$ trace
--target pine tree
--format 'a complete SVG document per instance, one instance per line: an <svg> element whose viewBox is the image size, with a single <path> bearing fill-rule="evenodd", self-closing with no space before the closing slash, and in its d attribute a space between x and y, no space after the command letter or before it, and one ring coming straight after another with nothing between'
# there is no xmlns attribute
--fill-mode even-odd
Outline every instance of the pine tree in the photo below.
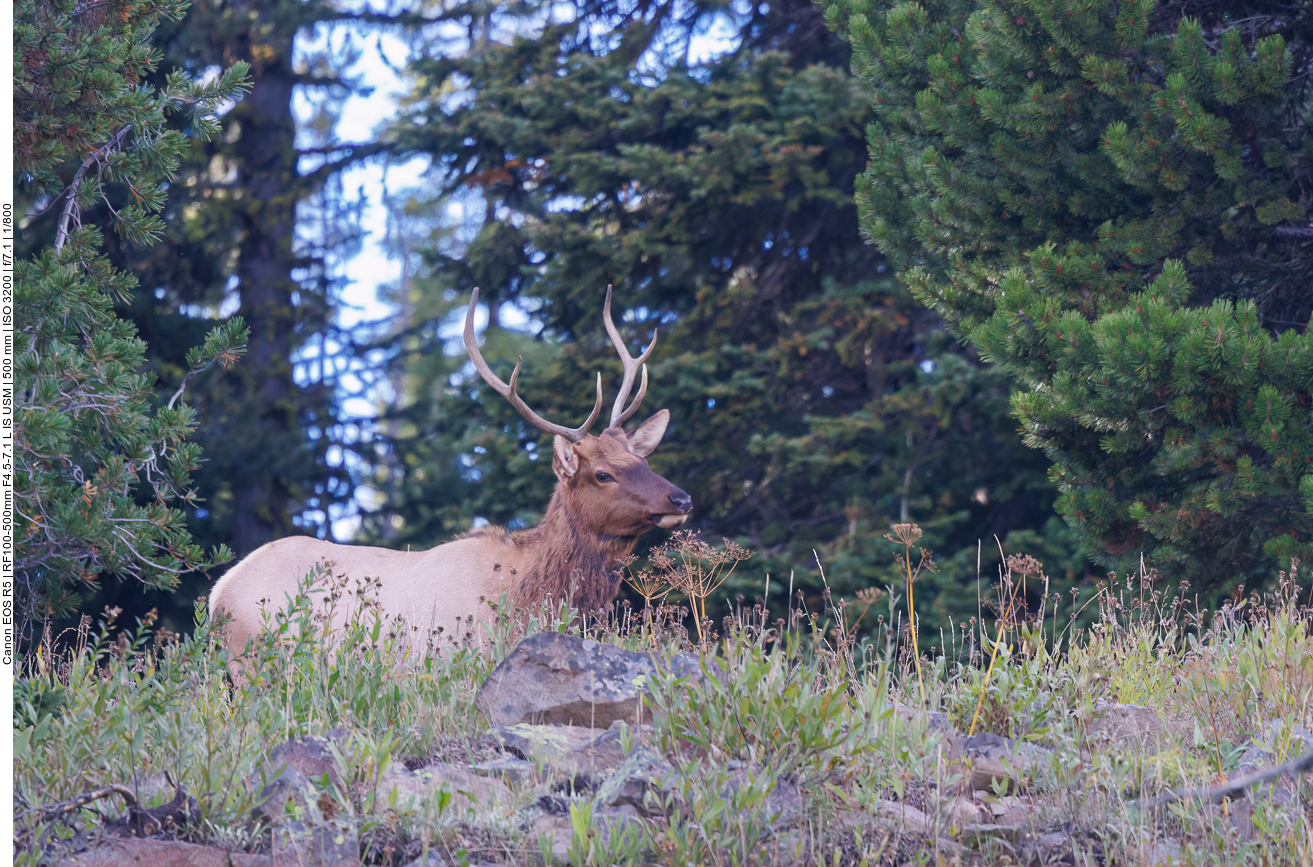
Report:
<svg viewBox="0 0 1313 867"><path fill-rule="evenodd" d="M385 150L381 142L345 143L334 136L331 112L304 127L295 119L295 93L308 85L320 89L320 108L354 89L340 73L340 58L296 55L312 28L364 18L328 2L266 2L233 4L224 0L198 0L179 23L161 32L159 40L166 64L184 70L202 70L233 56L251 65L251 96L223 116L223 135L192 148L166 205L173 220L166 244L157 250L115 249L115 260L138 276L143 285L124 312L157 339L155 363L163 370L176 370L180 335L197 329L199 322L233 311L249 322L252 332L246 361L198 395L214 423L200 434L209 459L202 473L213 493L201 516L193 518L196 530L245 554L267 541L300 532L329 533L329 510L351 500L354 485L342 462L327 456L341 449L345 435L330 360L296 366L327 346L351 344L336 326L339 289L329 259L357 246L360 232L349 214L314 219L340 206L339 172ZM331 224L327 238L311 222Z"/></svg>
<svg viewBox="0 0 1313 867"><path fill-rule="evenodd" d="M51 213L56 234L50 247L18 261L15 276L15 465L16 605L25 639L36 622L68 612L104 572L150 587L173 587L179 573L228 558L222 546L208 555L188 536L182 509L196 499L189 479L199 460L199 447L186 441L197 425L196 412L179 401L191 376L216 364L227 366L241 353L246 332L236 318L210 331L203 344L187 353L185 375L164 406L152 406L153 378L140 372L145 347L130 324L113 315L113 300L131 293L136 281L110 264L101 250L101 233L81 219L98 202L113 210L113 231L133 243L149 243L162 232L158 214L166 187L186 146L184 135L169 127L170 116L181 113L200 137L215 134L217 106L245 91L246 66L238 62L205 85L175 73L159 88L140 84L160 60L149 41L158 19L180 16L186 4L169 0L116 9L61 0L20 0L15 7L15 186L34 209Z"/></svg>
<svg viewBox="0 0 1313 867"><path fill-rule="evenodd" d="M1057 508L1106 565L1122 571L1145 564L1163 574L1207 586L1273 577L1277 558L1313 554L1313 419L1310 263L1307 174L1313 151L1308 122L1311 5L1256 2L1000 2L828 0L829 21L854 47L854 68L869 90L876 118L868 133L871 162L858 187L862 225L925 303L1024 386L1013 404L1029 444L1048 453L1061 494Z"/></svg>
<svg viewBox="0 0 1313 867"><path fill-rule="evenodd" d="M730 536L760 552L751 575L725 592L759 596L770 571L779 604L791 570L815 607L823 590L815 555L828 562L830 587L844 593L894 579L893 548L883 537L899 519L925 524L928 543L946 558L942 616L973 613L977 539L1023 531L1074 579L1084 575L1067 533L1048 523L1053 495L1040 457L1021 447L1007 413L1009 384L948 338L937 318L917 306L858 235L851 185L864 166L864 99L846 73L847 54L808 3L773 2L737 20L737 43L725 56L702 63L685 62L697 9L681 22L673 5L635 6L629 18L607 7L505 42L485 41L467 55L416 63L420 82L400 143L432 154L448 172L433 209L456 202L484 218L473 238L441 230L422 244L429 273L417 275L404 300L413 317L404 337L405 397L393 418L396 443L378 483L390 501L377 532L397 544L431 542L475 520L531 523L554 481L536 458L548 445L505 404L466 379L460 349L436 350L476 284L491 302L484 355L509 367L523 354L522 388L536 410L564 420L587 410L593 369L615 382L619 367L600 323L604 288L613 283L628 339L644 345L659 331L647 408L669 407L674 421L651 465L694 496L696 526L709 537ZM498 327L505 303L533 313L530 333ZM499 33L525 33L504 22Z"/></svg>
<svg viewBox="0 0 1313 867"><path fill-rule="evenodd" d="M217 320L239 314L253 330L244 363L198 382L188 397L206 422L192 435L207 457L193 475L205 498L185 510L193 537L206 545L230 545L240 556L272 539L296 533L332 536L331 514L351 511L356 488L347 464L351 449L367 447L358 434L361 427L342 412L347 366L359 367L354 334L340 325L341 262L360 247L359 210L342 188L343 172L385 152L385 141L344 141L337 127L344 99L361 91L349 70L358 43L379 28L421 24L418 14L385 15L336 2L196 0L179 19L166 21L151 36L161 62L142 81L158 87L178 71L198 76L235 58L250 63L251 96L222 113L218 135L190 140L163 198L161 243L146 247L106 236L108 260L137 279L137 288L117 303L118 314L135 324L147 346L146 367L158 375L157 390L166 400L186 371L186 353ZM209 591L215 572L183 574L177 592L143 593L135 586L108 584L86 604L93 610L112 604L134 615L156 607L170 628L187 629L196 597ZM53 241L54 228L48 215L26 226L23 242L36 249ZM108 209L91 207L85 221L107 228L114 217ZM326 31L339 36L350 28L351 39L314 40ZM173 119L173 128L183 130L186 120Z"/></svg>

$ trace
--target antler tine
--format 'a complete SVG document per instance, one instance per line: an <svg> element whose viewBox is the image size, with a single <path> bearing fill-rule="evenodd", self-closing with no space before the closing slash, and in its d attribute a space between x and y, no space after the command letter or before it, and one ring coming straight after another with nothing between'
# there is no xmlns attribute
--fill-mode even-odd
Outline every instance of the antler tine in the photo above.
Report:
<svg viewBox="0 0 1313 867"><path fill-rule="evenodd" d="M614 402L609 427L618 427L631 417L638 408L646 393L648 378L645 362L655 346L658 334L654 328L652 339L646 350L636 359L630 355L611 317L611 306L612 286L608 285L604 309L604 325L621 359L624 370L621 388ZM639 391L628 407L622 410L634 383L635 376L641 369L641 378Z"/></svg>
<svg viewBox="0 0 1313 867"><path fill-rule="evenodd" d="M572 429L542 419L517 395L518 379L523 359L519 359L512 373L509 385L496 376L481 355L475 337L473 320L480 290L476 287L473 291L464 326L464 344L481 377L500 394L507 399L526 421L543 431L564 437L574 443L582 442L599 415L603 404L601 373L597 375L595 406L587 420L580 428Z"/></svg>

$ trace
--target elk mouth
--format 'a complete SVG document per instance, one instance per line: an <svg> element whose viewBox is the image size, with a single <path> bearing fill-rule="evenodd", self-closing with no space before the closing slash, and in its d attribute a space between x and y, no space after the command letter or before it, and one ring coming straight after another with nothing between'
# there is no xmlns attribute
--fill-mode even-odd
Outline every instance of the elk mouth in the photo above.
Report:
<svg viewBox="0 0 1313 867"><path fill-rule="evenodd" d="M688 513L667 513L663 514L654 514L650 516L650 520L658 527L665 529L673 529L683 524L689 518Z"/></svg>

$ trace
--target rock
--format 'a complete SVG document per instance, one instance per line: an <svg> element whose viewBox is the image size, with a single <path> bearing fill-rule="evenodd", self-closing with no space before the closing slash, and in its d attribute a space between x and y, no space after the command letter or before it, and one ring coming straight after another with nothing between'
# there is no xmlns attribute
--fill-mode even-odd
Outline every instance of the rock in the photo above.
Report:
<svg viewBox="0 0 1313 867"><path fill-rule="evenodd" d="M558 863L568 863L570 850L573 840L573 824L568 812L563 815L550 815L539 818L530 828L530 837L535 840L542 838L550 849L552 861ZM589 836L596 836L604 847L609 845L612 835L620 833L632 826L642 827L635 808L626 806L617 809L592 811L592 823L588 831Z"/></svg>
<svg viewBox="0 0 1313 867"><path fill-rule="evenodd" d="M866 812L880 824L891 830L901 833L926 834L930 831L931 821L925 813L911 806L897 802L880 799L866 808Z"/></svg>
<svg viewBox="0 0 1313 867"><path fill-rule="evenodd" d="M633 807L626 804L616 808L594 811L592 832L596 834L604 847L609 846L612 837L617 834L621 834L631 827L641 831L642 823L639 811Z"/></svg>
<svg viewBox="0 0 1313 867"><path fill-rule="evenodd" d="M993 794L996 782L1004 793L1024 788L1026 783L1033 781L1039 771L1046 767L1052 755L1050 751L1034 745L988 733L953 737L950 746L949 759L963 762L970 770L969 785L972 790L983 790Z"/></svg>
<svg viewBox="0 0 1313 867"><path fill-rule="evenodd" d="M970 799L965 797L957 796L941 803L940 812L951 827L959 827L963 825L980 823L982 816L981 807Z"/></svg>
<svg viewBox="0 0 1313 867"><path fill-rule="evenodd" d="M565 725L549 726L522 723L514 725L493 727L491 738L524 759L539 765L546 765L568 774L599 774L618 767L625 757L619 727L614 727L599 733L596 729Z"/></svg>
<svg viewBox="0 0 1313 867"><path fill-rule="evenodd" d="M65 858L59 862L59 867L128 867L135 864L144 867L269 867L270 857L230 851L221 848L174 841L139 838L125 838L106 841L94 849Z"/></svg>
<svg viewBox="0 0 1313 867"><path fill-rule="evenodd" d="M512 757L504 757L497 759L481 762L470 767L470 771L481 776L499 779L511 786L534 785L545 781L549 775L540 771L534 762Z"/></svg>
<svg viewBox="0 0 1313 867"><path fill-rule="evenodd" d="M469 769L445 763L436 763L413 772L398 764L391 764L380 776L374 789L381 804L395 803L399 807L419 805L436 796L439 791L446 791L452 795L452 805L462 809L509 801L510 791L501 779L481 775Z"/></svg>
<svg viewBox="0 0 1313 867"><path fill-rule="evenodd" d="M658 664L675 676L701 678L700 658L686 652L658 662L651 654L632 652L600 642L548 631L527 638L497 666L479 690L475 705L497 725L555 723L605 729L618 719L634 725L652 721L651 705L643 700Z"/></svg>
<svg viewBox="0 0 1313 867"><path fill-rule="evenodd" d="M1154 843L1147 863L1149 867L1172 867L1181 863L1183 851L1181 844L1171 839L1158 839Z"/></svg>
<svg viewBox="0 0 1313 867"><path fill-rule="evenodd" d="M956 831L959 840L978 840L989 839L1000 840L1010 843L1016 843L1023 839L1026 833L1026 827L1021 825L1008 825L989 823L979 823L972 825L964 825Z"/></svg>
<svg viewBox="0 0 1313 867"><path fill-rule="evenodd" d="M333 729L324 736L310 736L292 739L277 747L269 753L265 765L274 772L285 766L296 770L312 781L326 780L330 785L341 785L341 776L337 755L346 752L350 742L350 735L345 729Z"/></svg>
<svg viewBox="0 0 1313 867"><path fill-rule="evenodd" d="M929 711L895 702L893 708L896 717L918 730L931 733L954 734L955 732L946 713L935 711Z"/></svg>
<svg viewBox="0 0 1313 867"><path fill-rule="evenodd" d="M572 842L572 825L569 816L552 815L542 817L535 821L531 827L529 833L531 840L540 841L539 845L546 852L550 852L552 863L563 863L568 860L570 846Z"/></svg>
<svg viewBox="0 0 1313 867"><path fill-rule="evenodd" d="M1089 737L1097 743L1108 744L1137 743L1143 745L1151 743L1166 730L1157 710L1151 707L1122 703L1112 703L1099 699L1094 706L1095 716L1088 729Z"/></svg>
<svg viewBox="0 0 1313 867"><path fill-rule="evenodd" d="M616 807L629 805L644 813L655 806L647 802L649 793L658 799L674 788L677 782L676 770L659 755L643 747L638 747L624 760L614 774L598 788L596 799L599 804Z"/></svg>
<svg viewBox="0 0 1313 867"><path fill-rule="evenodd" d="M447 862L434 852L431 851L408 863L402 867L448 867Z"/></svg>
<svg viewBox="0 0 1313 867"><path fill-rule="evenodd" d="M251 811L251 821L275 827L281 825L292 817L310 812L309 818L313 821L319 819L317 799L314 788L304 774L294 768L285 767L262 787L255 805Z"/></svg>
<svg viewBox="0 0 1313 867"><path fill-rule="evenodd" d="M1273 765L1313 750L1313 730L1300 724L1291 724L1276 718L1261 727L1257 736L1247 741L1236 771L1231 777L1241 776Z"/></svg>
<svg viewBox="0 0 1313 867"><path fill-rule="evenodd" d="M176 791L175 785L170 781L169 775L163 772L157 772L144 777L133 787L140 805L146 806L162 804L174 798Z"/></svg>
<svg viewBox="0 0 1313 867"><path fill-rule="evenodd" d="M260 794L251 814L252 820L276 826L284 822L293 813L303 814L314 825L322 816L319 806L321 783L336 787L343 781L338 756L349 745L349 734L343 729L334 729L325 737L312 736L292 739L271 751L258 772L251 777L251 784L261 786Z"/></svg>
<svg viewBox="0 0 1313 867"><path fill-rule="evenodd" d="M732 771L729 783L721 790L721 797L728 800L743 787L766 789L765 805L770 812L773 824L787 824L793 822L802 812L802 799L796 780L785 777L778 777L762 781L762 775L768 773L762 769L739 768Z"/></svg>
<svg viewBox="0 0 1313 867"><path fill-rule="evenodd" d="M996 798L990 798L986 805L994 823L1009 826L1026 824L1030 822L1032 818L1029 802L1025 799L1013 796L1004 796Z"/></svg>
<svg viewBox="0 0 1313 867"><path fill-rule="evenodd" d="M1228 777L1229 782L1266 770L1281 762L1313 750L1313 730L1299 724L1292 724L1278 718L1261 727L1257 736L1246 742L1237 767ZM1298 813L1300 804L1292 777L1279 777L1274 779L1254 784L1247 791L1247 799L1256 804L1271 804ZM1242 834L1251 833L1247 812L1237 827Z"/></svg>
<svg viewBox="0 0 1313 867"><path fill-rule="evenodd" d="M328 820L322 823L307 827L295 822L285 823L273 831L273 846L270 867L359 867L360 861L358 834L354 828L344 822L336 820Z"/></svg>

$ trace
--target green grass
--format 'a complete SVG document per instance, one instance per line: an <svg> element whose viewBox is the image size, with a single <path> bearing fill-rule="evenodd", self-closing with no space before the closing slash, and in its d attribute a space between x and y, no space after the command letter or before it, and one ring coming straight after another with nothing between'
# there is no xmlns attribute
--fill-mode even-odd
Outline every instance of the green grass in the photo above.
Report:
<svg viewBox="0 0 1313 867"><path fill-rule="evenodd" d="M1310 864L1313 858L1309 784L1286 782L1303 801L1298 808L1209 806L1190 801L1144 812L1133 801L1174 787L1209 785L1235 770L1245 740L1263 739L1278 761L1291 756L1295 727L1313 728L1313 612L1289 575L1278 594L1207 614L1154 586L1152 576L1135 576L1100 589L1096 626L1074 635L1068 623L1004 607L943 641L947 652L920 660L924 691L898 624L895 595L874 633L861 639L836 599L829 612L794 611L788 621L771 621L759 606L723 620L705 663L720 671L701 686L662 680L654 686L655 732L630 733L680 771L680 782L649 817L608 836L599 832L601 811L586 787L527 785L513 790L511 802L466 809L445 797L407 807L384 801L370 784L393 762L470 762L486 756L486 721L474 708L474 696L493 664L523 636L545 628L571 631L632 649L691 650L698 644L672 609L583 626L566 611L541 611L527 624L504 618L490 650L450 646L421 660L405 658L389 625L365 618L329 651L305 604L276 622L250 679L236 688L226 679L226 656L200 607L194 634L183 637L153 632L148 624L120 632L111 620L47 642L28 660L15 697L14 777L19 864L54 863L109 818L125 812L116 794L57 812L58 807L115 784L136 792L157 789L163 773L197 797L202 821L178 834L182 839L267 852L266 830L249 822L258 789L247 783L267 750L289 738L344 727L354 734L347 780L324 788L323 803L360 830L364 863L401 865L432 848L449 862L537 863L544 856L527 820L543 795L565 800L573 833L570 864L1030 864L1038 834L1069 831L1069 864L1155 864L1155 847L1169 846L1180 864ZM931 709L945 711L956 727L1017 737L1053 751L1025 796L1027 837L1019 842L963 837L943 818L931 834L898 834L871 816L888 800L925 808L962 787L965 771L943 760L943 741L894 711L895 703L923 708L922 696ZM1167 719L1167 732L1153 743L1106 744L1091 735L1098 699L1152 705ZM988 808L1006 799L962 793ZM995 593L1008 599L1011 572Z"/></svg>

